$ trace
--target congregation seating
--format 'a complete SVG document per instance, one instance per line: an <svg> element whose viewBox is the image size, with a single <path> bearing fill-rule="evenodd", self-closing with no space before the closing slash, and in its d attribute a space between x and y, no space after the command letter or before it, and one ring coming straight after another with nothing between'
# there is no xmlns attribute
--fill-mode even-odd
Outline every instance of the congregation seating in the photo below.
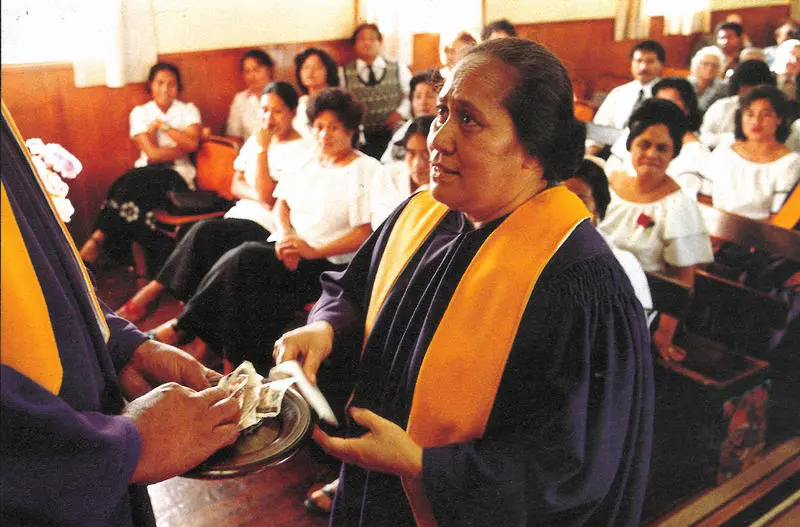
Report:
<svg viewBox="0 0 800 527"><path fill-rule="evenodd" d="M714 263L704 271L697 271L692 288L661 273L647 272L656 309L679 320L671 343L685 352L683 360L657 359L656 412L658 416L654 442L653 475L663 484L651 491L652 507L663 510L680 504L682 497L709 488L704 496L656 525L714 525L719 514L731 514L735 502L746 505L765 495L771 486L749 495L741 483L748 467L752 466L773 446L796 432L796 424L791 423L795 405L791 377L797 368L798 358L774 353L769 342L776 332L785 330L790 307L784 299L736 281L736 271ZM700 203L700 209L712 238L800 263L800 233L728 213ZM671 495L665 481L682 490ZM715 486L726 481L724 488ZM736 487L736 492L724 490Z"/></svg>

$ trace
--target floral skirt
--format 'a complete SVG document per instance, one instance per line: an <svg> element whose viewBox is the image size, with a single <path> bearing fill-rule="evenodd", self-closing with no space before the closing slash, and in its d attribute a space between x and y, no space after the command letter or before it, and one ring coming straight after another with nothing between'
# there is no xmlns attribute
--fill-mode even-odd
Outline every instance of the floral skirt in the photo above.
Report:
<svg viewBox="0 0 800 527"><path fill-rule="evenodd" d="M166 208L168 201L166 195L168 191L187 191L189 187L180 175L172 169L156 166L148 166L130 170L117 179L110 188L94 226L105 233L104 249L108 249L114 255L128 254L131 242L137 242L144 248L147 260L148 275L152 276L162 265L173 249L175 244L174 240L157 229L153 210Z"/></svg>

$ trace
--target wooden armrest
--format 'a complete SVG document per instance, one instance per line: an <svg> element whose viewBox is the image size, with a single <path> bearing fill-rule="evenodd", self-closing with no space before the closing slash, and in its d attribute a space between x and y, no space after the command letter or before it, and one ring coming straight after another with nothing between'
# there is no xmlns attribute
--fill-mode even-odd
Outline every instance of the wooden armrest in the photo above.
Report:
<svg viewBox="0 0 800 527"><path fill-rule="evenodd" d="M178 226L203 220L225 216L225 211L217 211L206 213L190 215L175 215L163 210L153 210L154 218L156 221L165 224Z"/></svg>

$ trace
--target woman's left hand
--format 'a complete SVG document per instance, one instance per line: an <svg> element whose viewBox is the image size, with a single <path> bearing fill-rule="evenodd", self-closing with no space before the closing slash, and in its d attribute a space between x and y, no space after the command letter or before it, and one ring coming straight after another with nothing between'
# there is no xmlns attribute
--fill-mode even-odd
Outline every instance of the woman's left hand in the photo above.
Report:
<svg viewBox="0 0 800 527"><path fill-rule="evenodd" d="M353 464L365 469L404 477L419 478L422 473L422 447L413 441L404 429L368 410L359 408L350 408L350 415L356 423L368 429L367 433L357 438L341 438L328 436L316 426L311 437L328 453L348 464Z"/></svg>
<svg viewBox="0 0 800 527"><path fill-rule="evenodd" d="M126 397L132 400L143 395L159 385L169 382L176 382L197 391L203 390L210 387L212 383L222 377L219 373L207 368L189 354L177 348L148 339L137 348L128 364L123 368L118 377L118 381Z"/></svg>
<svg viewBox="0 0 800 527"><path fill-rule="evenodd" d="M309 245L306 241L299 237L294 235L291 235L276 243L276 250L279 255L285 253L294 253L303 259L308 260L319 259L323 257L317 249Z"/></svg>

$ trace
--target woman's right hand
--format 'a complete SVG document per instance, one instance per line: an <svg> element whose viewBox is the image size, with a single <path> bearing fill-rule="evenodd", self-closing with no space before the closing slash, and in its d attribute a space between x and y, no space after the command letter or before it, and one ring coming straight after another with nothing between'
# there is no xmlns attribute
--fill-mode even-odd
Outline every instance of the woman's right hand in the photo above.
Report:
<svg viewBox="0 0 800 527"><path fill-rule="evenodd" d="M257 132L256 140L258 145L265 151L266 151L271 143L273 137L275 132L274 126L270 125L264 122Z"/></svg>
<svg viewBox="0 0 800 527"><path fill-rule="evenodd" d="M302 366L304 373L312 383L316 384L316 374L321 363L331 353L334 334L332 326L326 321L317 321L310 324L288 332L275 342L273 353L273 358L277 364L290 360L297 360Z"/></svg>

